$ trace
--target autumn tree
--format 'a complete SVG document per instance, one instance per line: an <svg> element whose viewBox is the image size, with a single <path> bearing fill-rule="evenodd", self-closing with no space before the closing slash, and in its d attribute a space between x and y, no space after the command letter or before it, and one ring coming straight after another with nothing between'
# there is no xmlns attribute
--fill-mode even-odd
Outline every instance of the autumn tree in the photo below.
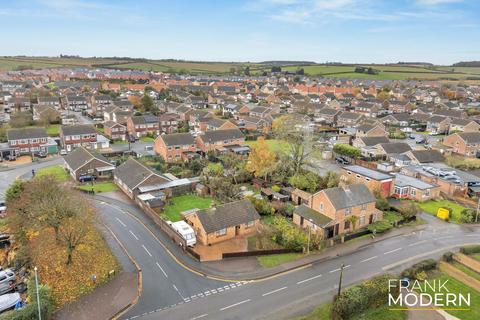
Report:
<svg viewBox="0 0 480 320"><path fill-rule="evenodd" d="M221 163L211 163L203 169L201 176L201 180L209 189L212 196L224 202L232 201L238 198L239 194L239 187L233 182L232 177L224 174L224 169Z"/></svg>
<svg viewBox="0 0 480 320"><path fill-rule="evenodd" d="M80 201L75 201L76 206L78 215L74 216L70 216L62 220L58 230L58 239L59 243L65 247L67 251L67 256L66 265L71 265L73 258L73 254L80 244L82 244L88 232L90 221L90 216L88 208Z"/></svg>
<svg viewBox="0 0 480 320"><path fill-rule="evenodd" d="M299 173L302 167L310 162L319 156L320 150L315 148L313 145L313 137L311 133L306 127L307 125L305 121L299 117L294 115L288 115L277 118L273 121L272 126L273 132L276 138L287 144L287 149L288 157L285 159L289 161L294 174Z"/></svg>
<svg viewBox="0 0 480 320"><path fill-rule="evenodd" d="M247 171L252 173L256 177L261 177L266 180L269 175L272 174L275 169L277 162L277 158L274 152L270 150L263 137L259 137L256 144L251 148L247 164L245 168Z"/></svg>

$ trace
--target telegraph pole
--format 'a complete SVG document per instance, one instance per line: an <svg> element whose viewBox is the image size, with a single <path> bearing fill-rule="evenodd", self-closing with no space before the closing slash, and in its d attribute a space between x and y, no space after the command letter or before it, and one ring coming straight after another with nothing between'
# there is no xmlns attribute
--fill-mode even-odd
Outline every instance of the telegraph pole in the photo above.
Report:
<svg viewBox="0 0 480 320"><path fill-rule="evenodd" d="M37 268L35 265L34 269L35 279L36 290L37 298L38 318L40 320L42 320L41 313L40 299L39 294L38 281Z"/></svg>
<svg viewBox="0 0 480 320"><path fill-rule="evenodd" d="M344 265L345 267L344 263L342 263L340 269L339 283L338 287L338 291L337 298L340 297L342 284L343 273Z"/></svg>

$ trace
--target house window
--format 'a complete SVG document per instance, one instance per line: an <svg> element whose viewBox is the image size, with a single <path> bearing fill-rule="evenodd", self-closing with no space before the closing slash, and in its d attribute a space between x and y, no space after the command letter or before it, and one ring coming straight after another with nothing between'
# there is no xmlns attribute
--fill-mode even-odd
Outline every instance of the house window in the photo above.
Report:
<svg viewBox="0 0 480 320"><path fill-rule="evenodd" d="M246 228L250 228L250 227L254 226L255 222L256 221L250 221L246 223Z"/></svg>
<svg viewBox="0 0 480 320"><path fill-rule="evenodd" d="M430 196L430 189L426 189L424 193L425 196L428 197Z"/></svg>
<svg viewBox="0 0 480 320"><path fill-rule="evenodd" d="M416 189L412 188L411 189L410 194L413 196L417 195L416 194Z"/></svg>
<svg viewBox="0 0 480 320"><path fill-rule="evenodd" d="M350 221L345 221L344 224L344 229L346 230L350 229Z"/></svg>
<svg viewBox="0 0 480 320"><path fill-rule="evenodd" d="M351 215L351 208L347 208L346 210L345 208L345 216L347 216Z"/></svg>
<svg viewBox="0 0 480 320"><path fill-rule="evenodd" d="M364 225L365 223L365 216L361 215L363 216L360 216L359 221L359 225Z"/></svg>
<svg viewBox="0 0 480 320"><path fill-rule="evenodd" d="M225 228L221 229L215 232L216 236L218 237L226 235L227 230L228 229Z"/></svg>
<svg viewBox="0 0 480 320"><path fill-rule="evenodd" d="M361 210L363 210L363 211L367 209L367 204L362 204L361 206Z"/></svg>
<svg viewBox="0 0 480 320"><path fill-rule="evenodd" d="M322 201L320 204L320 210L322 213L324 209L324 205Z"/></svg>

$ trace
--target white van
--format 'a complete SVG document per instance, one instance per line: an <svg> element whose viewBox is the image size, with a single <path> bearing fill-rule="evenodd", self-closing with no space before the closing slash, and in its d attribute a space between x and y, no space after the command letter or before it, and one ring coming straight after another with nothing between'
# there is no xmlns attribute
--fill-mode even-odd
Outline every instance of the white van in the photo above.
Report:
<svg viewBox="0 0 480 320"><path fill-rule="evenodd" d="M178 233L182 236L182 238L186 240L187 246L193 247L196 243L196 238L195 233L192 227L184 221L180 221L172 223L171 224L172 228Z"/></svg>

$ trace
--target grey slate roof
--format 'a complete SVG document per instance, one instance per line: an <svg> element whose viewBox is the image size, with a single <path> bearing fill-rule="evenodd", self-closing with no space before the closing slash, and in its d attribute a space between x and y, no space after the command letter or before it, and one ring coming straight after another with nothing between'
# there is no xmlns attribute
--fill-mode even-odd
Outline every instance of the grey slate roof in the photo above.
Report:
<svg viewBox="0 0 480 320"><path fill-rule="evenodd" d="M238 129L228 129L224 130L220 130L210 131L205 132L205 134L201 136L201 139L205 142L213 143L219 141L226 140L239 139L244 138L244 136L242 132Z"/></svg>
<svg viewBox="0 0 480 320"><path fill-rule="evenodd" d="M399 142L395 142L391 143L385 143L381 144L381 146L385 151L388 154L397 154L406 152L411 150L411 148L407 143Z"/></svg>
<svg viewBox="0 0 480 320"><path fill-rule="evenodd" d="M260 217L253 205L249 200L244 199L219 206L215 208L211 208L198 211L197 215L206 233L211 233L226 228L243 224L260 219Z"/></svg>
<svg viewBox="0 0 480 320"><path fill-rule="evenodd" d="M439 151L435 150L412 150L411 153L420 163L442 162L446 159L444 157Z"/></svg>
<svg viewBox="0 0 480 320"><path fill-rule="evenodd" d="M186 145L190 145L195 144L195 140L193 136L189 133L174 133L172 134L168 134L159 136L158 139L163 139L163 140L167 146Z"/></svg>
<svg viewBox="0 0 480 320"><path fill-rule="evenodd" d="M363 176L368 177L372 179L380 181L383 180L390 179L393 177L389 175L375 170L374 170L364 167L357 165L352 165L348 166L345 166L344 169L350 171L354 173L357 173Z"/></svg>
<svg viewBox="0 0 480 320"><path fill-rule="evenodd" d="M114 170L114 175L124 183L128 188L132 190L136 186L152 174L158 175L137 161L130 158L125 162ZM165 178L165 182L168 182L169 180Z"/></svg>
<svg viewBox="0 0 480 320"><path fill-rule="evenodd" d="M367 146L374 146L378 144L385 143L389 143L390 141L388 137L384 136L379 136L377 137L364 137L358 138Z"/></svg>
<svg viewBox="0 0 480 320"><path fill-rule="evenodd" d="M308 220L310 220L316 225L320 227L326 226L326 225L332 221L332 219L324 215L317 211L302 204L302 205L299 206L295 208L294 213Z"/></svg>
<svg viewBox="0 0 480 320"><path fill-rule="evenodd" d="M7 131L7 139L10 140L30 139L35 138L45 138L48 136L45 128L21 128L17 129L11 129Z"/></svg>
<svg viewBox="0 0 480 320"><path fill-rule="evenodd" d="M69 154L64 157L64 160L73 171L77 170L85 164L92 159L96 159L105 162L105 165L111 165L107 159L103 155L93 152L89 151L82 147L79 147Z"/></svg>
<svg viewBox="0 0 480 320"><path fill-rule="evenodd" d="M480 143L480 132L464 132L460 133L457 133L463 140L470 144L472 143L475 144Z"/></svg>
<svg viewBox="0 0 480 320"><path fill-rule="evenodd" d="M95 129L92 125L73 125L71 126L63 126L62 125L61 130L65 136L75 135L90 134L95 134L97 133Z"/></svg>
<svg viewBox="0 0 480 320"><path fill-rule="evenodd" d="M375 202L375 198L368 188L363 184L354 184L344 187L340 187L325 189L323 190L334 207L334 208L338 210L352 207L373 202Z"/></svg>

